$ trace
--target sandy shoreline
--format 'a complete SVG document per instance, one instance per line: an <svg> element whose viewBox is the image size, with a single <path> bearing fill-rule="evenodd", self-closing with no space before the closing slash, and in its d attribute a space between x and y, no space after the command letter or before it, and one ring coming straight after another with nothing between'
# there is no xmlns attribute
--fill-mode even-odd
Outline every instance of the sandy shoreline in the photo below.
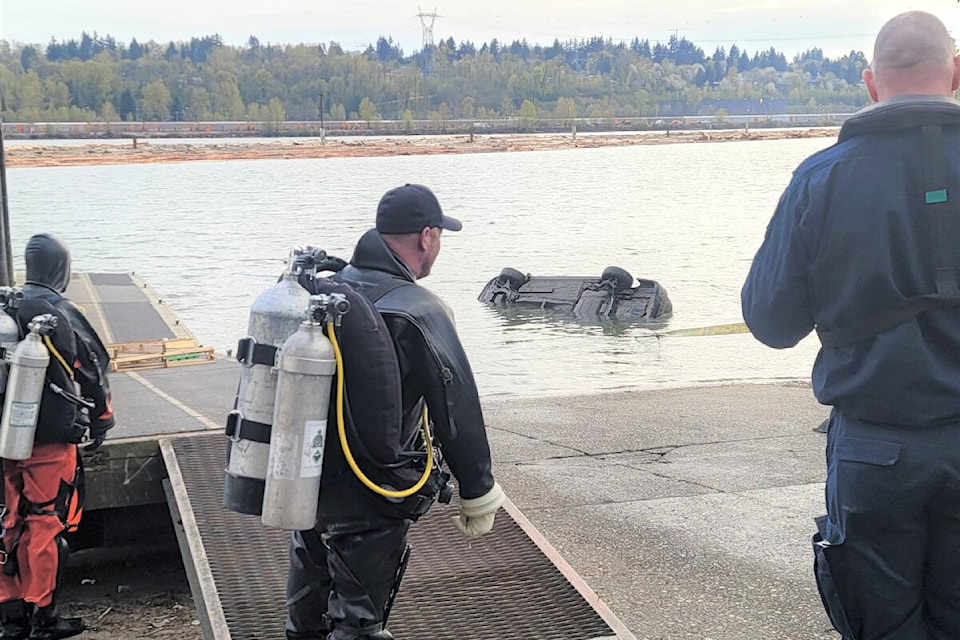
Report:
<svg viewBox="0 0 960 640"><path fill-rule="evenodd" d="M534 151L643 145L807 138L837 137L838 128L812 128L808 129L780 129L644 132L579 135L575 137L570 134L473 136L465 135L392 137L388 138L328 137L323 145L319 138L287 139L274 142L241 142L219 143L215 140L178 143L169 141L154 145L149 139L109 144L94 142L77 145L60 145L43 141L13 145L6 149L6 165L10 168L115 164L268 159L309 159L324 158Z"/></svg>

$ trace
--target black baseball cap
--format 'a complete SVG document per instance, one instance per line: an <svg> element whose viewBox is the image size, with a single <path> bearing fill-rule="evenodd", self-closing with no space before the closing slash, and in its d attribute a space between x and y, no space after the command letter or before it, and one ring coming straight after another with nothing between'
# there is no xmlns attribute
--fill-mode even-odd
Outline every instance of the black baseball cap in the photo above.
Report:
<svg viewBox="0 0 960 640"><path fill-rule="evenodd" d="M389 234L419 233L424 227L437 227L451 231L458 231L462 229L462 222L454 218L444 215L436 197L428 187L415 184L407 184L390 190L381 199L377 208L376 228L380 233Z"/></svg>

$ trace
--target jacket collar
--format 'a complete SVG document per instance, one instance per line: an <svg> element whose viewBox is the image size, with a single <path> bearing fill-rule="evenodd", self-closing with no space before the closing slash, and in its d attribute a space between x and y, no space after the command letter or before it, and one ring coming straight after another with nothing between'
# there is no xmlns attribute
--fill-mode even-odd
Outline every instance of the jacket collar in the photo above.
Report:
<svg viewBox="0 0 960 640"><path fill-rule="evenodd" d="M869 106L859 111L844 122L839 135L838 141L842 142L855 136L880 132L889 132L893 130L913 129L932 124L951 126L960 126L960 102L947 96L927 95L904 95Z"/></svg>
<svg viewBox="0 0 960 640"><path fill-rule="evenodd" d="M359 269L370 269L385 272L412 282L417 281L412 272L387 246L379 232L375 229L369 229L360 239L355 248L350 264Z"/></svg>

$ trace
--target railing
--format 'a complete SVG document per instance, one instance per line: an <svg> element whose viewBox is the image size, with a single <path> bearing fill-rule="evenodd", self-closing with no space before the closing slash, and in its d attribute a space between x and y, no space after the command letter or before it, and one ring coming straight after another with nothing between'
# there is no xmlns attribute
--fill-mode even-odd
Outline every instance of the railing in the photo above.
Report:
<svg viewBox="0 0 960 640"><path fill-rule="evenodd" d="M322 130L319 121L293 121L279 122L229 121L186 122L182 121L91 122L87 123L67 122L3 123L3 135L10 138L80 138L245 136L307 136L324 134L331 135L360 135L534 133L569 132L575 129L580 132L604 132L680 129L724 129L750 127L802 127L839 126L850 114L742 114L715 116L642 117L547 119L530 119L516 118L494 119L426 120L324 121Z"/></svg>

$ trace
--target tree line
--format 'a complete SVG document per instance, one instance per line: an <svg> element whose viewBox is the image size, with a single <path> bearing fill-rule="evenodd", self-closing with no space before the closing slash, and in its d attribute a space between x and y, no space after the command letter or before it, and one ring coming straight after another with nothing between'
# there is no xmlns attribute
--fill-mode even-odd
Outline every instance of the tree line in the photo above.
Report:
<svg viewBox="0 0 960 640"><path fill-rule="evenodd" d="M737 113L850 112L870 101L859 82L867 60L859 50L832 60L816 47L788 59L774 48L750 54L735 44L708 54L686 38L673 36L665 43L638 39L623 43L600 37L530 46L524 39L505 44L495 39L477 46L468 41L458 43L451 37L408 55L386 35L361 52L347 52L336 42L321 44L263 44L253 35L244 46L227 46L217 34L166 43L133 39L126 45L111 37L83 32L79 39L52 40L45 46L0 40L0 81L6 122L183 121L238 120L279 122L289 120L429 120L523 118L612 118L642 116L722 116Z"/></svg>

